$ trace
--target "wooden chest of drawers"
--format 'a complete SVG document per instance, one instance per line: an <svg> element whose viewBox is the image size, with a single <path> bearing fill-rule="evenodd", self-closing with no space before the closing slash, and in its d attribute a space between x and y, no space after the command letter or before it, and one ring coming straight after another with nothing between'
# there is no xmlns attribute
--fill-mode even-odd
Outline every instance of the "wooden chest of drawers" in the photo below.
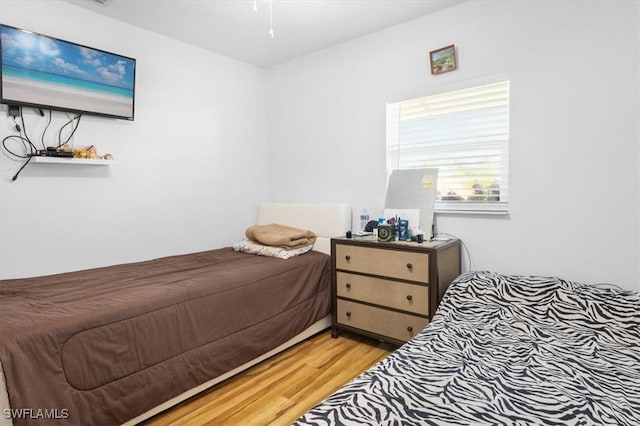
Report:
<svg viewBox="0 0 640 426"><path fill-rule="evenodd" d="M357 239L335 238L331 245L334 270L333 285L333 337L337 337L340 329L350 330L399 345L410 339L427 325L448 285L460 274L460 240L454 240L422 243L402 242L383 243L373 239Z"/></svg>

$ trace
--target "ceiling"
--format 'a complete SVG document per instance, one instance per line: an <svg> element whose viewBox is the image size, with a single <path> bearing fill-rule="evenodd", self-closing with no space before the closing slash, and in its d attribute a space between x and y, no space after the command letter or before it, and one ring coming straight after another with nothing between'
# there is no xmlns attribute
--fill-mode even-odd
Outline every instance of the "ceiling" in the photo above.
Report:
<svg viewBox="0 0 640 426"><path fill-rule="evenodd" d="M264 68L270 67L313 52L461 3L463 0L255 0L66 0L76 5L166 36ZM269 35L272 21L273 38Z"/></svg>

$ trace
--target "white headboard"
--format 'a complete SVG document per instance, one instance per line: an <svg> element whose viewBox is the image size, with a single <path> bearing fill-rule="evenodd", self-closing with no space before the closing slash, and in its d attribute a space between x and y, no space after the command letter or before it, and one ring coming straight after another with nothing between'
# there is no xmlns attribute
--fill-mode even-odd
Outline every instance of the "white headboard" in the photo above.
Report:
<svg viewBox="0 0 640 426"><path fill-rule="evenodd" d="M330 255L330 238L344 236L346 231L351 229L351 206L343 203L284 203L266 202L259 205L258 224L264 224L275 223L313 231L318 237L313 249Z"/></svg>

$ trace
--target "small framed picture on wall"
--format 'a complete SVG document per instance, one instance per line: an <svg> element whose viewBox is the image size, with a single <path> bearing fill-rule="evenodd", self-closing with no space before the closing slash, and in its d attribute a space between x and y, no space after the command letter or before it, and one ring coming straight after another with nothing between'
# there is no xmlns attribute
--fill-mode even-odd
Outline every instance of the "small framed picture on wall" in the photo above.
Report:
<svg viewBox="0 0 640 426"><path fill-rule="evenodd" d="M453 44L442 48L431 51L430 56L431 74L436 75L452 71L457 68L457 60L456 55L455 46Z"/></svg>

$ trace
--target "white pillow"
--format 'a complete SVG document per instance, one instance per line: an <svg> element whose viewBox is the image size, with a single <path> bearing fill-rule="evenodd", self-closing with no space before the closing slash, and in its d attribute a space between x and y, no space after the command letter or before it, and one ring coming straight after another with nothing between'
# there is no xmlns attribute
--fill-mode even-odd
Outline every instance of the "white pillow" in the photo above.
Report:
<svg viewBox="0 0 640 426"><path fill-rule="evenodd" d="M286 259L306 253L313 248L313 244L308 245L291 249L285 249L281 247L263 245L249 240L245 239L239 242L233 243L232 247L234 251L236 251L263 256L274 257L282 259Z"/></svg>

